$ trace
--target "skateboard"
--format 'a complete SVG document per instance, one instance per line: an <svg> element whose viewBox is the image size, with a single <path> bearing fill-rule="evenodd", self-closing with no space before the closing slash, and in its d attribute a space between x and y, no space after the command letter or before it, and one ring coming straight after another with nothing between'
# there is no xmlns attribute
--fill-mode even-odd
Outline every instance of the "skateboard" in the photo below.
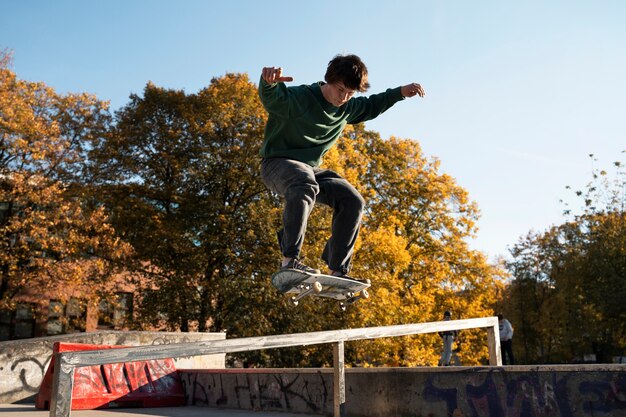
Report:
<svg viewBox="0 0 626 417"><path fill-rule="evenodd" d="M290 300L294 306L297 306L300 300L308 296L314 296L334 299L340 301L340 309L345 310L347 306L361 299L365 299L369 298L369 294L367 290L371 285L369 280L363 281L353 279L322 274L313 274L293 269L285 269L277 272L272 275L272 283L280 292L288 294L294 294Z"/></svg>

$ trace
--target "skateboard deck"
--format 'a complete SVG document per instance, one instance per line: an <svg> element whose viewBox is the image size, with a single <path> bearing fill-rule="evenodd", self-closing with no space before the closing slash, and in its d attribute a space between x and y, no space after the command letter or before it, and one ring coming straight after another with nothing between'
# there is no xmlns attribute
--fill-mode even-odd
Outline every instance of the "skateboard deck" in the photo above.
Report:
<svg viewBox="0 0 626 417"><path fill-rule="evenodd" d="M280 292L288 294L296 294L290 299L296 306L299 300L307 296L313 296L331 298L336 300L343 301L342 307L347 304L351 304L363 298L364 299L369 297L367 290L371 285L369 281L365 282L347 278L321 274L313 274L293 269L285 269L277 272L272 275L272 283Z"/></svg>

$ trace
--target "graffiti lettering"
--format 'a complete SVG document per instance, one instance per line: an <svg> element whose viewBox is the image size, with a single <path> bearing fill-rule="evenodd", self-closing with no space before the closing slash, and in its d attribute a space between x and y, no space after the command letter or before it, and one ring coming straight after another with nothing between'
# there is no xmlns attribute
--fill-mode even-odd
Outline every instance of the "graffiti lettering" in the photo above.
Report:
<svg viewBox="0 0 626 417"><path fill-rule="evenodd" d="M36 358L32 358L28 357L19 359L12 363L10 368L14 373L19 366L19 378L22 384L22 388L30 392L38 392L40 381L44 374L47 363L42 363Z"/></svg>
<svg viewBox="0 0 626 417"><path fill-rule="evenodd" d="M512 373L497 369L473 374L470 383L459 387L457 383L443 389L447 381L449 385L453 380L444 373L434 373L429 376L423 390L423 399L429 403L445 402L448 416L456 413L464 413L471 416L484 417L508 416L513 417L541 417L626 416L626 377L623 373L609 381L602 378L611 378L611 374L601 374L557 372L528 372Z"/></svg>
<svg viewBox="0 0 626 417"><path fill-rule="evenodd" d="M317 374L313 381L298 374L291 375L268 373L246 373L242 374L234 373L190 373L184 372L181 376L186 392L188 404L201 405L212 407L228 406L232 408L259 410L281 410L286 411L298 409L307 412L319 413L332 401L327 382L322 373Z"/></svg>

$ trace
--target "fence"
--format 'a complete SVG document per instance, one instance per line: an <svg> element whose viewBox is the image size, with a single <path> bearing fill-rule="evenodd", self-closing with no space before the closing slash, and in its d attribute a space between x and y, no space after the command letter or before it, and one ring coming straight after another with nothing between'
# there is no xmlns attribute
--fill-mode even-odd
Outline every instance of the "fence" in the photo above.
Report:
<svg viewBox="0 0 626 417"><path fill-rule="evenodd" d="M404 336L410 335L476 328L486 328L489 354L489 363L493 366L501 366L500 344L497 317L485 317L472 319L443 321L414 324L303 333L295 334L244 338L152 346L146 346L94 351L69 352L57 353L55 359L54 377L50 410L50 417L70 417L72 397L74 371L76 367L102 365L115 363L141 361L224 353L229 353L299 346L306 346L332 343L334 355L334 372L333 385L334 417L346 416L345 400L344 343L348 341Z"/></svg>

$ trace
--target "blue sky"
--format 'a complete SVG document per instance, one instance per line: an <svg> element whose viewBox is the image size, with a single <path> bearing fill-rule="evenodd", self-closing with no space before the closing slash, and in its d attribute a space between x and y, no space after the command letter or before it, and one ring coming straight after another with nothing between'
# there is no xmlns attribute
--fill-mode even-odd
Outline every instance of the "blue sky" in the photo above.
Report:
<svg viewBox="0 0 626 417"><path fill-rule="evenodd" d="M230 0L226 2L190 0L180 1L148 0L68 1L3 0L0 16L0 47L14 50L13 68L21 79L44 82L60 92L89 92L110 103L114 110L127 103L130 93L140 93L149 80L160 86L194 92L209 84L212 78L230 72L246 72L255 83L263 66L281 66L297 85L322 80L327 62L337 53L357 53L368 64L372 93L412 82L420 82L428 95L402 102L366 126L385 137L394 136L419 140L426 155L441 159L442 171L454 176L481 208L478 237L470 244L495 259L531 230L540 231L563 221L561 199L569 200L572 194L566 187L582 188L590 180L592 167L610 167L613 161L625 158L626 134L626 2L618 0L488 1L393 1L279 1ZM592 164L591 153L599 160Z"/></svg>

